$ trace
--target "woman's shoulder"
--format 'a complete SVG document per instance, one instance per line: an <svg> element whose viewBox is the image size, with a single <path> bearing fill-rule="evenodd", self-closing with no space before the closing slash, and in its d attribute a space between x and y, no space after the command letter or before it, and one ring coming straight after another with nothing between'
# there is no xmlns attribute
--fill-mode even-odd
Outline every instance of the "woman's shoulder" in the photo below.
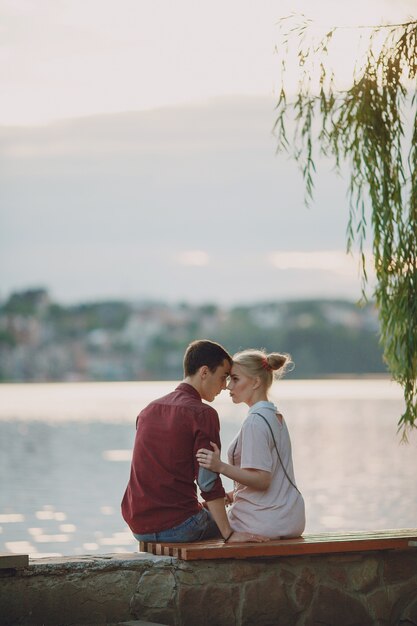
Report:
<svg viewBox="0 0 417 626"><path fill-rule="evenodd" d="M282 414L273 403L258 403L252 407L247 417L248 424L270 431L271 427L273 431L279 432L285 424L285 422Z"/></svg>
<svg viewBox="0 0 417 626"><path fill-rule="evenodd" d="M261 407L254 407L248 414L244 422L244 425L249 426L254 426L259 427L263 429L268 428L267 424L271 424L277 420L277 411L273 409L265 407L259 406Z"/></svg>
<svg viewBox="0 0 417 626"><path fill-rule="evenodd" d="M252 406L248 414L248 418L256 419L263 418L268 421L272 421L276 419L277 415L280 415L280 412L275 405L271 402L261 401Z"/></svg>

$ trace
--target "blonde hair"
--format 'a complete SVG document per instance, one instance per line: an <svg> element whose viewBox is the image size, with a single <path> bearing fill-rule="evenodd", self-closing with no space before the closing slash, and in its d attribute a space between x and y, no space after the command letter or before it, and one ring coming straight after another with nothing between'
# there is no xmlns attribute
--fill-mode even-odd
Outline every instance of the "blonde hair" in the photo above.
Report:
<svg viewBox="0 0 417 626"><path fill-rule="evenodd" d="M244 368L249 376L255 377L259 377L266 389L270 388L274 379L282 377L283 375L293 363L289 354L273 353L268 353L264 350L252 349L247 349L236 353L233 357L233 362Z"/></svg>

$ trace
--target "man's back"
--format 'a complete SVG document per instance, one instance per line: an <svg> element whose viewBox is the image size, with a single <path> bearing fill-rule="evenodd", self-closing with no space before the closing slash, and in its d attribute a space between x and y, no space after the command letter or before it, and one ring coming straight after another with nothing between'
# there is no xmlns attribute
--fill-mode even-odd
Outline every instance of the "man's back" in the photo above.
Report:
<svg viewBox="0 0 417 626"><path fill-rule="evenodd" d="M176 526L199 511L201 506L198 502L195 482L199 469L195 454L199 448L210 446L210 441L215 441L220 447L219 430L219 421L217 413L213 408L202 402L199 394L190 384L182 383L173 392L151 403L138 416L130 479L122 503L122 515L134 533L140 534L158 532ZM224 491L218 476L208 488L208 492L202 491L202 497L209 500L223 497Z"/></svg>

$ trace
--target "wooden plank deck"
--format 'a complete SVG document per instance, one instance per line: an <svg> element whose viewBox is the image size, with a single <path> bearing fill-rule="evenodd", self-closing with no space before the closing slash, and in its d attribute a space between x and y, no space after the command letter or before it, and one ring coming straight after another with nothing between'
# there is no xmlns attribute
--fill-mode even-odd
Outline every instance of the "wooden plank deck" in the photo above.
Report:
<svg viewBox="0 0 417 626"><path fill-rule="evenodd" d="M416 549L417 545L417 529L403 529L399 530L370 531L337 533L306 534L301 537L293 539L276 540L263 543L224 543L218 540L190 543L154 543L140 542L139 551L162 556L172 556L183 560L232 559L243 559L257 557L309 555L356 552L363 551Z"/></svg>

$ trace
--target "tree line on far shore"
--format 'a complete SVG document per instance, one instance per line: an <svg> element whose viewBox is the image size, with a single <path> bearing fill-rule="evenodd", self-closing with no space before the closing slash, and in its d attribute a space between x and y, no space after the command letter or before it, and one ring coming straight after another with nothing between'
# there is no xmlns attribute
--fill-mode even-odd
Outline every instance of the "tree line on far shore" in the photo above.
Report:
<svg viewBox="0 0 417 626"><path fill-rule="evenodd" d="M182 356L188 343L197 338L208 338L220 342L232 353L246 347L257 347L291 353L295 366L291 378L315 378L333 376L377 375L387 373L378 339L379 333L378 318L372 302L362 307L353 302L342 300L313 300L261 302L227 308L213 303L198 305L184 303L106 301L65 306L52 301L47 291L41 288L12 293L0 306L0 382L58 381L179 380L182 376Z"/></svg>

